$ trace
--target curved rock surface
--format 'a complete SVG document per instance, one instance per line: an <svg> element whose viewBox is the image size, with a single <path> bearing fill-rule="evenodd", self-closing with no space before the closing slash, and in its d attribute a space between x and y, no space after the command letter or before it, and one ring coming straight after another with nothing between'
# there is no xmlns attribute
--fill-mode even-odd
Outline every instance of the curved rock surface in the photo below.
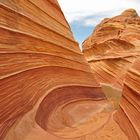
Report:
<svg viewBox="0 0 140 140"><path fill-rule="evenodd" d="M140 54L140 18L136 12L136 11L132 9L128 9L120 15L110 19L104 19L95 29L92 35L87 38L83 43L83 51L86 58L87 59L98 82L103 83L103 90L107 92L108 96L112 96L120 92L116 93L111 89L106 86L110 84L110 87L114 87L120 90L123 94L120 105L120 109L114 114L114 118L118 124L127 136L129 140L140 140L140 126L139 122L140 114L140 58L139 60ZM110 94L109 93L110 89L111 90ZM122 138L117 138L120 139Z"/></svg>
<svg viewBox="0 0 140 140"><path fill-rule="evenodd" d="M102 91L100 86L95 79L89 65L80 51L78 44L74 39L69 26L56 0L41 0L37 1L31 0L1 0L0 3L0 140L60 140L70 139L71 140L79 140L83 139L87 140L92 139L92 136L96 137L95 133L102 129L101 134L106 137L109 132L104 133L104 127L108 122L113 121L109 130L111 130L113 124L115 124L116 131L123 140L127 139L127 137L112 118L114 111L112 104L106 100L106 98Z"/></svg>
<svg viewBox="0 0 140 140"><path fill-rule="evenodd" d="M59 5L56 0L41 0L37 1L33 0L1 0L0 3L0 140L67 140L65 139L74 140L91 140L95 139L102 140L104 139L109 140L128 140L129 134L118 125L114 120L114 115L118 122L121 121L116 117L119 117L114 109L113 103L108 101L103 93L99 84L97 83L89 65L80 51L77 43L74 39L72 33ZM136 131L132 129L135 133L137 138L138 127L135 127ZM109 99L112 95L106 93ZM114 98L121 98L118 95ZM134 47L130 44L130 49Z"/></svg>
<svg viewBox="0 0 140 140"><path fill-rule="evenodd" d="M123 97L120 105L121 107L119 111L117 112L115 116L116 120L120 125L123 130L127 135L130 140L139 140L140 138L140 57L132 66L127 73L125 77L123 91Z"/></svg>
<svg viewBox="0 0 140 140"><path fill-rule="evenodd" d="M93 71L95 75L98 82L103 83L111 84L116 87L120 89L122 89L123 85L123 81L126 73L127 71L135 60L136 58L140 56L140 18L137 13L134 9L129 9L125 11L120 15L109 19L109 18L104 19L95 29L91 35L83 42L83 52Z"/></svg>
<svg viewBox="0 0 140 140"><path fill-rule="evenodd" d="M70 127L76 123L72 118L79 119L74 116L70 118L64 117L70 109L62 109L74 102L90 100L95 102L105 100L105 97L101 90L100 86L96 82L87 62L80 51L78 44L74 39L69 26L56 0L41 0L37 1L31 0L1 0L0 3L0 140L32 140L38 139L61 140L66 137L71 137L73 140L80 139L76 137L84 135L81 133L79 128L76 136L65 136L65 133L58 134L57 130L69 129L73 134L75 129L70 129Z"/></svg>

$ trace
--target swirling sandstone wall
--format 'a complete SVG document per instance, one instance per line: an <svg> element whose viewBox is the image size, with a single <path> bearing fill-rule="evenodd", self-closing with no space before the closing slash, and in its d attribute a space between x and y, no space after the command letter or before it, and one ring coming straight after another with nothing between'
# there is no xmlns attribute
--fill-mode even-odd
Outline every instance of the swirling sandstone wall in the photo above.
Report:
<svg viewBox="0 0 140 140"><path fill-rule="evenodd" d="M120 109L113 115L116 121L128 137L129 140L140 140L140 119L139 121L140 115L140 58L139 60L140 54L140 18L136 12L136 11L132 9L128 9L120 15L110 19L104 19L95 29L91 36L88 37L83 43L83 52L92 69L92 73L93 72L98 82L107 84L120 90L123 94L120 105ZM114 94L113 92L110 94Z"/></svg>
<svg viewBox="0 0 140 140"><path fill-rule="evenodd" d="M1 0L0 3L0 140L67 140L94 140L92 139L101 140L105 139L112 140L129 140L127 139L138 140L140 136L137 120L139 116L139 60L135 63L126 75L120 111L115 111L112 103L108 101L102 91L100 86L96 81L92 72L87 62L80 51L77 43L74 39L69 26L56 0ZM97 47L97 57L93 59L98 62L98 57L102 52L107 47L109 43L113 44L112 49L117 50L116 56L117 60L121 58L130 64L139 56L139 34L139 28L137 28L133 37L127 33L127 37L124 33L124 39L114 39L115 37L108 42L108 37L111 38L115 31L120 33L121 31L112 30L114 31L111 35L110 28L105 27L105 31L109 31L107 39L99 38L95 39L101 43L104 49ZM139 18L134 10L123 13L126 18L130 15L133 16L133 22L139 27ZM92 59L91 49L86 48L85 55L87 58ZM107 56L102 57L103 59L115 59L112 52ZM114 82L110 77L110 80L116 85L123 85L116 82L119 78ZM97 79L100 83L100 78L98 78L98 74L95 73ZM103 70L98 67L101 75ZM127 68L132 66L127 66L124 71L127 71ZM104 42L108 43L104 47ZM114 65L111 65L112 70ZM119 65L121 68L121 61ZM101 63L103 67L105 65ZM120 70L114 72L116 73Z"/></svg>
<svg viewBox="0 0 140 140"><path fill-rule="evenodd" d="M125 77L123 91L123 95L120 106L121 107L119 111L117 112L115 117L117 122L119 123L121 127L125 132L128 136L130 140L139 140L140 138L140 59L138 58L134 63L127 73Z"/></svg>
<svg viewBox="0 0 140 140"><path fill-rule="evenodd" d="M75 121L71 119L67 115L73 107L68 106L76 102L89 100L102 102L105 97L102 93L100 86L96 82L88 64L79 49L78 44L74 39L69 26L56 0L1 0L0 3L0 140L34 140L38 139L61 140L66 137L75 140L80 140L76 137L83 135L80 129L71 129L71 126L75 124ZM62 130L66 127L66 132L57 132L58 130ZM73 118L80 120L77 116L73 116ZM77 134L75 135L75 130L77 130ZM54 136L56 135L61 137ZM80 112L79 117L80 119Z"/></svg>
<svg viewBox="0 0 140 140"><path fill-rule="evenodd" d="M136 12L136 11L132 9L129 9L125 11L120 15L109 19L109 18L104 19L95 29L91 36L88 37L83 43L83 52L92 69L94 74L95 74L97 81L103 83L111 84L116 87L122 89L123 85L123 81L126 73L129 68L135 60L136 58L140 56L140 18Z"/></svg>

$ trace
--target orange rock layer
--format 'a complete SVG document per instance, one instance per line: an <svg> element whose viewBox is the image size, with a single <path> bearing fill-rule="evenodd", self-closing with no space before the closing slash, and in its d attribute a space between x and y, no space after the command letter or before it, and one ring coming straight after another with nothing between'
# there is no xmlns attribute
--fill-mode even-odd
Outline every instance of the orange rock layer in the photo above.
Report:
<svg viewBox="0 0 140 140"><path fill-rule="evenodd" d="M65 128L69 128L70 126L64 123L63 115L60 116L60 110L72 102L83 100L84 101L89 100L96 101L105 99L105 97L102 93L100 86L96 82L88 64L80 51L78 44L74 39L69 26L56 0L41 0L37 1L31 0L1 0L0 3L0 140L33 140L37 139L62 140L65 134L63 132L60 137L55 136L56 131ZM77 136L74 136L70 139L78 140ZM79 137L84 134L78 134ZM55 114L55 117L52 115Z"/></svg>
<svg viewBox="0 0 140 140"><path fill-rule="evenodd" d="M114 118L123 131L128 137L129 140L139 140L140 138L140 108L140 58L139 60L140 54L140 18L136 12L136 11L132 9L128 9L120 15L110 19L104 19L95 29L92 35L86 39L83 43L83 51L86 58L87 59L98 82L107 84L119 89L123 94L120 105L120 109L114 114Z"/></svg>
<svg viewBox="0 0 140 140"><path fill-rule="evenodd" d="M92 140L94 139L101 140L105 139L110 140L118 140L139 139L139 126L136 119L139 118L139 104L138 100L139 94L139 61L135 63L128 73L126 77L121 108L119 111L114 111L113 103L108 101L102 91L100 86L96 81L93 73L73 37L73 35L67 22L56 0L41 0L37 1L33 0L1 0L0 3L0 140L67 140ZM139 46L138 36L139 38L139 30L135 31L135 38L130 38L127 42L128 37L124 36L125 39L112 39L112 42L101 38L96 39L102 44L104 49L108 46L112 46L108 43L115 44L112 49L118 49L118 53L116 53L116 58L120 59L121 58L125 61L130 64L138 57ZM123 13L123 16L128 16L133 12L134 23L139 22L139 19L134 11ZM102 60L114 59L113 53L109 52L107 58L105 55ZM96 57L94 61L99 61L100 57ZM86 55L92 58L89 52ZM111 31L107 28L105 27L105 31ZM98 72L102 74L101 68ZM97 48L97 53L101 50ZM103 46L106 41L107 45ZM118 66L122 65L121 61ZM108 36L112 36L109 32ZM124 71L128 71L126 67ZM133 117L135 113L137 117ZM122 121L126 121L125 125ZM120 48L117 47L119 43Z"/></svg>
<svg viewBox="0 0 140 140"><path fill-rule="evenodd" d="M121 127L127 135L128 136L130 140L139 140L140 138L140 59L138 59L132 66L127 73L125 78L123 90L123 97L120 106L121 107L119 111L117 112L116 117L115 116L117 122L119 123Z"/></svg>
<svg viewBox="0 0 140 140"><path fill-rule="evenodd" d="M132 9L129 9L125 11L120 15L109 19L109 18L104 19L95 29L91 36L88 37L83 43L83 52L92 69L94 74L95 74L97 81L103 83L111 84L116 87L122 89L123 85L123 81L126 73L127 71L135 60L136 58L140 56L140 18L136 12L136 11Z"/></svg>

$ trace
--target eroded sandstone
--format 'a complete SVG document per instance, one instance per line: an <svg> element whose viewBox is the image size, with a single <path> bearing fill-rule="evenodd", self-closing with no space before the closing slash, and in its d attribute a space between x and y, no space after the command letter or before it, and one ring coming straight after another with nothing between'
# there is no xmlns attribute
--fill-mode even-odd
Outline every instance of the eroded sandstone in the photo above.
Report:
<svg viewBox="0 0 140 140"><path fill-rule="evenodd" d="M126 73L127 71L135 60L140 54L140 18L134 9L129 9L125 11L120 15L109 19L109 18L104 19L95 29L91 35L83 42L83 52L93 71L95 75L98 82L110 84L120 89L122 89L123 85L123 81Z"/></svg>
<svg viewBox="0 0 140 140"><path fill-rule="evenodd" d="M37 1L31 0L2 0L0 3L0 140L63 140L67 139L74 140L112 139L128 140L128 136L130 137L126 129L127 127L122 128L120 124L122 115L118 115L115 109L118 108L118 103L120 99L120 96L114 96L115 91L113 95L117 100L117 104L113 101L107 100L107 98L112 99L113 96L104 91L96 80L86 60L80 51L78 44L74 39L73 35L57 1L55 0L41 0ZM126 123L126 125L131 126L127 128L135 127L135 129L131 129L137 139L138 137L139 128L133 120L133 116L128 114L132 123ZM135 45L125 41L126 43L132 51ZM132 14L136 19L137 15ZM117 41L117 43L123 44L122 42ZM137 40L131 42L138 43ZM125 47L119 46L123 50ZM114 120L114 115L116 119L116 123Z"/></svg>
<svg viewBox="0 0 140 140"><path fill-rule="evenodd" d="M107 101L105 96L102 92L100 85L96 81L87 62L81 52L78 46L78 43L74 40L73 35L57 1L55 0L41 0L37 1L31 0L2 0L0 3L0 140L33 140L38 139L61 140L67 138L74 140L80 140L85 133L81 133L81 130L87 134L90 126L86 125L93 112L102 109L104 107L102 106L96 109L95 102L103 102L105 105ZM86 113L84 122L80 116L82 112L78 108L79 112L79 116L73 116L73 112L67 117L67 113L75 110L66 109L68 105L76 107L74 102L76 102L76 106L80 105L82 101L87 102L93 102L94 110ZM101 127L107 120L110 113L109 111L103 122L100 123L98 127ZM82 127L77 123L82 122ZM75 128L71 127L75 124ZM85 130L81 128L85 126ZM77 130L77 135L74 134Z"/></svg>
<svg viewBox="0 0 140 140"><path fill-rule="evenodd" d="M140 18L137 13L134 9L129 9L125 11L120 15L109 19L104 19L95 29L91 36L88 37L83 43L83 51L86 58L90 65L95 76L97 81L101 83L104 93L106 93L109 99L113 98L117 99L121 94L123 94L120 105L120 109L114 113L114 118L117 123L128 137L129 140L140 140L140 130L139 126L140 126L139 122L140 108L139 104L140 102L139 96L140 90L140 61L139 59L140 55ZM110 132L115 133L118 137L113 138L109 133L108 138L113 139L117 138L118 139L125 139L116 134L119 132L117 131L112 132L108 124L109 132ZM107 135L107 133L108 128L106 127L104 131ZM116 125L112 123L107 123L114 127ZM93 138L99 138L94 135ZM113 130L117 130L117 126L116 128ZM102 136L102 133L98 134Z"/></svg>

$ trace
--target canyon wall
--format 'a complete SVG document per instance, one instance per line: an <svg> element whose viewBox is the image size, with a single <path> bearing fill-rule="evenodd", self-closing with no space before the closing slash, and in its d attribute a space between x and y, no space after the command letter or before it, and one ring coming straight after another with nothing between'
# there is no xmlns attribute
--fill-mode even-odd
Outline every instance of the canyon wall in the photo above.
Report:
<svg viewBox="0 0 140 140"><path fill-rule="evenodd" d="M115 119L119 124L125 133L126 133L130 140L139 140L140 138L140 59L138 58L134 63L127 73L125 77L123 91L123 96L120 104L120 108L116 114L115 115Z"/></svg>
<svg viewBox="0 0 140 140"><path fill-rule="evenodd" d="M98 82L102 83L111 84L116 87L120 89L122 89L123 85L123 81L126 73L127 71L135 60L137 58L140 56L140 18L136 12L136 11L132 9L129 9L125 11L120 15L109 19L109 18L104 19L95 29L91 35L83 42L83 52L92 69L92 70L95 75Z"/></svg>
<svg viewBox="0 0 140 140"><path fill-rule="evenodd" d="M0 140L36 140L40 139L42 140L46 139L53 140L63 140L63 138L68 138L74 140L79 140L80 135L85 135L84 129L82 130L76 128L72 129L72 125L76 122L70 118L69 120L73 107L68 107L75 103L80 104L79 102L88 100L93 101L100 101L105 100L105 97L101 90L100 86L96 83L95 79L87 62L81 52L78 46L78 43L74 41L73 35L57 1L53 0L0 0ZM73 116L73 118L80 120L77 116ZM62 132L58 132L58 130L62 130ZM79 117L80 119L80 112Z"/></svg>
<svg viewBox="0 0 140 140"><path fill-rule="evenodd" d="M114 118L121 128L125 133L128 137L129 140L140 140L140 126L139 122L140 114L140 58L139 60L140 54L140 18L134 9L128 9L120 15L109 19L109 18L104 19L95 29L91 35L83 42L83 52L92 69L97 81L103 85L107 85L122 92L122 98L120 104L120 109L114 114ZM114 94L113 92L110 94Z"/></svg>
<svg viewBox="0 0 140 140"><path fill-rule="evenodd" d="M57 1L53 0L1 0L0 3L0 140L67 140L65 139L74 140L101 140L105 139L112 140L140 140L140 130L138 122L139 116L139 84L140 64L138 59L133 65L134 60L139 57L139 32L140 20L137 14L134 10L127 10L121 15L111 19L105 19L95 30L93 34L83 43L85 59L78 46L78 43L74 40L73 35ZM116 111L111 101L108 101L99 84L100 83L110 83L121 90L124 82L123 97L120 104L120 109ZM114 98L118 98L118 94L113 93ZM92 69L90 68L89 64L91 65Z"/></svg>

